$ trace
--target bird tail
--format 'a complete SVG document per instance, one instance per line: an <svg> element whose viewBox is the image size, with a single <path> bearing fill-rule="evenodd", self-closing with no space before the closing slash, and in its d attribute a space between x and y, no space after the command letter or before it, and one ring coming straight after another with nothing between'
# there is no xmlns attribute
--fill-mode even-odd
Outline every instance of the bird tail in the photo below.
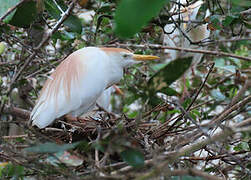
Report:
<svg viewBox="0 0 251 180"><path fill-rule="evenodd" d="M52 123L54 121L55 117L54 109L49 106L45 106L45 103L43 101L39 101L41 102L38 102L32 111L30 116L29 125L30 123L33 127L34 125L41 129L46 127Z"/></svg>

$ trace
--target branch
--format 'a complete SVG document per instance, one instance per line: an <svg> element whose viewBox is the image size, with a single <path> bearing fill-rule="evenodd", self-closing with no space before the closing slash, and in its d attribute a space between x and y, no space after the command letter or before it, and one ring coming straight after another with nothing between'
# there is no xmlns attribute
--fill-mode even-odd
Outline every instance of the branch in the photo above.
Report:
<svg viewBox="0 0 251 180"><path fill-rule="evenodd" d="M245 38L236 38L228 39L214 40L207 42L207 45L212 44L225 42L229 42L244 41L250 41L251 39L251 38L247 38L249 37Z"/></svg>
<svg viewBox="0 0 251 180"><path fill-rule="evenodd" d="M245 94L246 90L250 88L251 86L251 80L250 79L246 79L244 86L242 86L242 87L239 91L237 95L235 96L234 97L231 102L225 109L228 109L229 108L234 104Z"/></svg>
<svg viewBox="0 0 251 180"><path fill-rule="evenodd" d="M205 50L193 49L178 47L165 46L158 44L150 44L142 45L130 44L126 44L114 43L116 44L106 45L109 47L119 47L117 46L124 47L129 47L140 48L144 48L148 47L154 49L168 49L180 51L196 53L207 54L219 56L231 57L243 60L250 62L251 62L251 57L246 57L235 55L236 54L227 53L220 51L213 51Z"/></svg>
<svg viewBox="0 0 251 180"><path fill-rule="evenodd" d="M3 113L8 114L9 114L19 117L23 119L29 119L30 115L30 112L24 109L19 108L15 107L6 107L4 108L3 109Z"/></svg>
<svg viewBox="0 0 251 180"><path fill-rule="evenodd" d="M203 160L201 161L206 161L220 159L228 157L228 154L222 154L218 155L212 156L202 157L198 157L194 156L186 158L181 159L183 160L188 160L199 161ZM232 155L244 154L250 152L248 151L243 151L245 150L236 152L229 153Z"/></svg>
<svg viewBox="0 0 251 180"><path fill-rule="evenodd" d="M237 109L242 107L248 103L250 103L251 101L251 95L249 95L249 96L245 98L241 101L232 106L221 113L219 114L221 115L215 118L207 124L206 125L216 126L214 125L216 124L220 124L222 121L223 123L223 121L228 114L229 116L229 114Z"/></svg>
<svg viewBox="0 0 251 180"><path fill-rule="evenodd" d="M250 15L251 13L251 8L248 8L250 9L240 12L241 15Z"/></svg>

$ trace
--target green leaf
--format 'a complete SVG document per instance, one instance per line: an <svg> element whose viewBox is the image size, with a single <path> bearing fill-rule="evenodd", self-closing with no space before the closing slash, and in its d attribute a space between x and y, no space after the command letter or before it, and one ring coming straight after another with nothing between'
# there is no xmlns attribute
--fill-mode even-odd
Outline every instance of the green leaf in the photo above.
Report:
<svg viewBox="0 0 251 180"><path fill-rule="evenodd" d="M158 71L166 66L166 63L159 63L157 64L151 65L151 67L154 71Z"/></svg>
<svg viewBox="0 0 251 180"><path fill-rule="evenodd" d="M81 34L82 30L82 26L81 21L77 16L70 15L63 24L70 28L71 31L76 32L80 34Z"/></svg>
<svg viewBox="0 0 251 180"><path fill-rule="evenodd" d="M115 31L120 37L127 38L132 36L136 33L140 31L142 27L146 25L150 20L158 14L161 9L167 2L166 0L153 0L155 1L149 0L121 0L119 4L117 9L115 13L115 25L116 23Z"/></svg>
<svg viewBox="0 0 251 180"><path fill-rule="evenodd" d="M24 2L20 7L18 7L14 15L9 23L15 26L20 27L26 28L34 21L37 16L37 12L36 3L35 1L26 1L28 2Z"/></svg>
<svg viewBox="0 0 251 180"><path fill-rule="evenodd" d="M237 6L248 7L250 7L251 5L251 4L250 0L231 0L232 3Z"/></svg>
<svg viewBox="0 0 251 180"><path fill-rule="evenodd" d="M2 42L0 42L0 55L4 52L5 48L5 44Z"/></svg>
<svg viewBox="0 0 251 180"><path fill-rule="evenodd" d="M138 111L134 111L128 114L128 118L134 118L138 115Z"/></svg>
<svg viewBox="0 0 251 180"><path fill-rule="evenodd" d="M192 57L187 57L185 58L180 58L173 61L168 64L158 71L156 74L152 76L148 82L149 88L152 92L161 92L173 95L177 94L177 92L169 87L169 86L185 73L185 72L190 66L192 61Z"/></svg>
<svg viewBox="0 0 251 180"><path fill-rule="evenodd" d="M249 151L250 150L249 145L247 142L240 142L242 143L237 143L239 144L235 145L233 149L236 151L243 151L241 150Z"/></svg>
<svg viewBox="0 0 251 180"><path fill-rule="evenodd" d="M70 144L66 144L60 145L53 143L46 143L37 145L32 147L26 148L24 149L29 152L42 153L55 153L61 151L63 151L74 148L81 142L75 142L77 143Z"/></svg>
<svg viewBox="0 0 251 180"><path fill-rule="evenodd" d="M222 21L222 25L226 27L230 25L234 19L234 17L232 16L226 16L224 20Z"/></svg>
<svg viewBox="0 0 251 180"><path fill-rule="evenodd" d="M211 91L211 96L218 101L222 101L226 99L226 97L218 90L215 89Z"/></svg>
<svg viewBox="0 0 251 180"><path fill-rule="evenodd" d="M218 15L214 15L209 17L210 18L210 22L211 22L214 28L219 30L223 27L221 27L221 23L219 19L219 16Z"/></svg>
<svg viewBox="0 0 251 180"><path fill-rule="evenodd" d="M61 31L59 32L55 32L52 36L53 40L57 41L56 40L58 39L63 40L70 40L74 39L76 34L72 33L74 32Z"/></svg>
<svg viewBox="0 0 251 180"><path fill-rule="evenodd" d="M144 165L144 157L142 153L137 150L133 149L128 149L126 150L122 152L121 151L121 156L123 160L124 161L130 165L134 167L140 167Z"/></svg>
<svg viewBox="0 0 251 180"><path fill-rule="evenodd" d="M45 7L48 12L50 16L58 20L59 20L62 14L62 13L58 7L58 6L64 11L68 10L67 9L67 6L65 5L63 1L58 1L58 4L55 4L55 1L51 0L46 0L45 3ZM62 23L66 26L69 27L71 31L76 32L80 34L82 31L82 26L81 21L77 16L71 15Z"/></svg>
<svg viewBox="0 0 251 180"><path fill-rule="evenodd" d="M226 65L225 63L225 59L221 58L217 58L219 59L215 59L215 67L228 71L232 72L233 73L237 72L236 71L236 66L232 65Z"/></svg>
<svg viewBox="0 0 251 180"><path fill-rule="evenodd" d="M104 143L105 142L99 141L95 142L92 144L92 147L104 153L105 152L105 148Z"/></svg>
<svg viewBox="0 0 251 180"><path fill-rule="evenodd" d="M231 87L229 94L229 98L231 98L231 99L235 96L237 95L238 91L239 90L235 87L233 87L232 89Z"/></svg>
<svg viewBox="0 0 251 180"><path fill-rule="evenodd" d="M0 17L2 17L8 10L9 9L16 5L19 1L20 0L3 0L1 1L0 10ZM12 13L7 16L4 20L5 23L8 23L11 19L15 13L16 11L15 9Z"/></svg>
<svg viewBox="0 0 251 180"><path fill-rule="evenodd" d="M3 170L0 166L0 176L1 180L2 178L7 176L12 177L14 177L10 179L22 179L24 175L24 167L20 165L16 165L9 163L8 165L4 166Z"/></svg>

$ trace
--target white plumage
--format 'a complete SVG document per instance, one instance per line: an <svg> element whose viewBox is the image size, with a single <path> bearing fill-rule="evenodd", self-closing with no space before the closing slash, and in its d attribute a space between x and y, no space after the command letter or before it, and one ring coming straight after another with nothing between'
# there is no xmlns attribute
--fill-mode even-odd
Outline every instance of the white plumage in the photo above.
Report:
<svg viewBox="0 0 251 180"><path fill-rule="evenodd" d="M111 95L115 90L113 86L108 88L101 94L101 95L97 100L97 104L103 108L107 111L110 112L111 110L111 106L110 102L111 100Z"/></svg>
<svg viewBox="0 0 251 180"><path fill-rule="evenodd" d="M104 48L89 47L78 50L70 55L61 63L47 80L42 90L39 98L34 108L31 113L30 121L39 128L43 128L51 124L56 119L66 114L70 114L76 117L91 110L95 105L97 100L105 90L115 83L119 82L123 75L123 68L131 65L140 60L150 60L157 59L157 56L140 55L136 55L127 50L118 48Z"/></svg>
<svg viewBox="0 0 251 180"><path fill-rule="evenodd" d="M163 39L164 44L166 44L172 47L180 47L196 49L201 49L201 47L195 45L191 45L189 41L184 36L180 30L174 25L176 24L167 24L164 28L164 29L167 34L164 35L164 41ZM179 12L180 14L174 15L173 18L176 22L180 19L186 21L192 21L196 20L196 17L198 13L199 9L203 3L204 2L200 0L184 8L183 6L180 6L180 12L179 11L179 7L176 3L170 11L171 13L175 13ZM203 40L209 37L210 33L210 32L207 28L207 24L203 24L198 26L189 28L189 24L187 23L182 23L180 27L180 28L189 38L192 42L198 42ZM177 58L185 56L184 55L184 53L180 51L168 50L168 49L164 51L170 55L167 59L173 60ZM202 58L203 54L195 53L197 54L193 54L193 62L200 62L201 58ZM177 3L183 4L184 6L188 3L187 2L186 0L177 0ZM206 16L206 17L209 16L209 12L207 9ZM186 57L188 54L190 53L186 53Z"/></svg>

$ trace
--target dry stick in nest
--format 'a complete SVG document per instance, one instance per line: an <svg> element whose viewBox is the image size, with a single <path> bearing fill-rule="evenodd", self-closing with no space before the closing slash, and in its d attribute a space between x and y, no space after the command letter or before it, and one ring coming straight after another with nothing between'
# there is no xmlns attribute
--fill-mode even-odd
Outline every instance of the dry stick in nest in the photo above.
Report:
<svg viewBox="0 0 251 180"><path fill-rule="evenodd" d="M245 98L241 101L237 103L230 108L220 114L220 116L216 116L213 120L206 124L202 124L201 126L203 127L212 128L217 124L218 124L224 121L226 117L234 111L242 107L251 102L251 95ZM198 131L200 130L198 130L189 135L192 137L201 137L203 134ZM190 140L189 138L185 140L187 143L191 141ZM196 127L191 127L189 128L193 129Z"/></svg>
<svg viewBox="0 0 251 180"><path fill-rule="evenodd" d="M239 160L239 159L227 152L226 153L235 161L236 161L237 164L245 170L245 168L241 163ZM199 127L199 131L202 131L202 133L198 134L196 132L197 136L198 137L199 137L204 134L207 138L208 137L209 140L212 138L206 134L208 133L205 134L205 132L203 132L202 127L203 126L200 126L195 123L196 127ZM233 109L235 109L236 107L240 107L238 106L241 104L242 107L244 103L245 104L249 102L249 100L248 102L249 98L246 98L245 101L242 102L242 103L239 104L239 103L236 104ZM227 127L222 126L219 122L221 121L218 122L218 123L222 130L226 129ZM226 116L226 113L225 115L221 115L220 117L222 118ZM228 111L226 112L230 113L233 111ZM214 145L218 146L217 144ZM189 118L190 120L192 119L190 118ZM188 140L187 144L189 142ZM248 173L250 173L249 170ZM214 142L213 140L212 142Z"/></svg>
<svg viewBox="0 0 251 180"><path fill-rule="evenodd" d="M233 126L225 128L224 130L214 135L210 138L206 138L188 146L183 147L178 150L177 151L168 153L165 161L156 166L151 172L143 174L137 175L139 176L135 179L138 180L143 180L151 178L155 176L159 175L159 172L164 172L163 169L164 169L177 160L179 157L188 155L204 147L205 146L217 141L223 141L228 137L236 133L241 132L247 132L251 130L251 126L245 127L245 125L250 124L251 119L247 119L241 123L236 124ZM170 173L166 173L167 177L168 176L172 175L171 171Z"/></svg>

